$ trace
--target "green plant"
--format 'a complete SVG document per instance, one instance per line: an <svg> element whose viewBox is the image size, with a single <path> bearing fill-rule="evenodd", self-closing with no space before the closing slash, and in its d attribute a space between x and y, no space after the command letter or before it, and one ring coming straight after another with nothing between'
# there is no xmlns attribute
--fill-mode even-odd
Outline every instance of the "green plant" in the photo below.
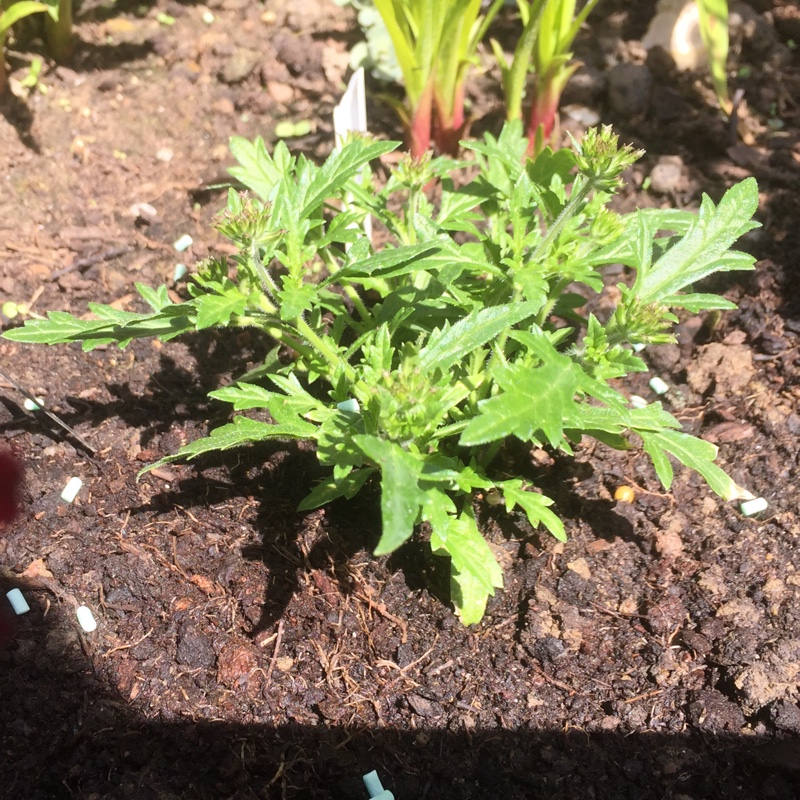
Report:
<svg viewBox="0 0 800 800"><path fill-rule="evenodd" d="M507 60L499 43L492 39L491 44L500 68L509 121L522 119L522 102L526 92L527 77L530 70L534 72L533 94L528 120L528 155L540 152L552 138L559 101L568 81L580 64L572 61L571 47L580 28L599 0L588 0L576 14L576 0L516 0L523 28L516 45L511 64Z"/></svg>
<svg viewBox="0 0 800 800"><path fill-rule="evenodd" d="M371 72L374 77L385 82L400 82L403 76L396 58L391 38L385 25L372 0L332 0L337 6L351 5L357 12L358 21L366 40L355 43L350 52L350 66L354 70L362 66Z"/></svg>
<svg viewBox="0 0 800 800"><path fill-rule="evenodd" d="M474 62L476 50L490 23L503 4L503 0L493 0L486 12L481 14L481 0L374 0L374 4L381 16L391 39L404 81L407 104L394 103L407 129L412 157L419 158L428 151L432 137L440 153L454 155L465 130L464 96L465 82L470 65Z"/></svg>
<svg viewBox="0 0 800 800"><path fill-rule="evenodd" d="M56 62L63 62L71 56L73 48L72 29L73 18L72 7L72 0L57 0L58 11L56 15L48 15L45 19L45 38L50 54Z"/></svg>
<svg viewBox="0 0 800 800"><path fill-rule="evenodd" d="M729 97L727 78L727 60L729 45L728 14L728 0L697 0L700 32L707 52L713 85L721 108L729 115L732 110L732 104Z"/></svg>
<svg viewBox="0 0 800 800"><path fill-rule="evenodd" d="M58 0L50 0L50 2L34 2L34 0L20 0L14 3L7 0L0 0L0 95L6 91L8 84L6 72L5 51L5 42L8 32L15 23L28 16L38 13L45 13L56 19L58 15Z"/></svg>
<svg viewBox="0 0 800 800"><path fill-rule="evenodd" d="M405 159L381 189L355 179L370 161L396 146L355 137L318 168L279 143L271 156L261 141L231 140L238 166L230 170L255 196L230 195L216 226L239 250L232 259L209 258L192 278L188 300L173 303L165 288L137 287L150 310L140 314L91 303L92 320L57 311L4 334L7 339L32 343L83 342L84 349L149 336L167 340L184 332L226 326L254 326L277 343L260 367L210 395L234 407L234 419L161 461L198 458L205 453L269 439L310 439L330 476L314 487L299 508L310 509L356 495L367 482L381 482L382 531L375 554L393 552L422 526L434 551L451 559L451 598L465 625L480 620L488 597L502 584L502 572L476 524L475 504L482 495L564 539L566 531L549 498L517 476L498 474L495 456L510 437L569 453L584 434L623 450L638 436L665 488L673 481L671 457L696 470L726 500L747 495L714 462L716 447L681 431L679 422L657 403L633 409L609 381L646 367L629 345L671 342L675 310L726 309L733 305L718 296L692 292L691 285L713 272L752 268L753 258L729 247L750 228L759 195L753 178L730 189L717 205L704 196L699 213L651 208L620 217L606 208L624 170L639 154L619 144L609 128L589 131L576 149L549 150L523 164L526 143L520 122L508 124L500 136L469 145L478 162ZM602 267L620 262L637 272L632 285L619 284L617 308L604 320L580 312L587 295L604 291ZM387 229L387 244L376 253L357 224L369 213ZM441 182L441 201L434 207L423 190L434 178ZM478 174L468 185L458 188L450 176L467 167ZM241 413L258 409L262 420Z"/></svg>
<svg viewBox="0 0 800 800"><path fill-rule="evenodd" d="M52 57L57 61L64 61L72 52L72 0L17 0L0 0L0 96L8 89L5 56L5 39L11 27L22 19L37 13L45 13L44 34Z"/></svg>

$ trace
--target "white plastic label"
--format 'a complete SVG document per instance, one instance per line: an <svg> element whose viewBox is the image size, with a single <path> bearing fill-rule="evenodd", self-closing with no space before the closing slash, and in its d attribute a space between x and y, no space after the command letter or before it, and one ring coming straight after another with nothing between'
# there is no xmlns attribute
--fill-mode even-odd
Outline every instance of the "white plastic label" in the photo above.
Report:
<svg viewBox="0 0 800 800"><path fill-rule="evenodd" d="M18 588L11 589L6 595L14 611L17 615L21 615L29 611L30 607L20 589Z"/></svg>

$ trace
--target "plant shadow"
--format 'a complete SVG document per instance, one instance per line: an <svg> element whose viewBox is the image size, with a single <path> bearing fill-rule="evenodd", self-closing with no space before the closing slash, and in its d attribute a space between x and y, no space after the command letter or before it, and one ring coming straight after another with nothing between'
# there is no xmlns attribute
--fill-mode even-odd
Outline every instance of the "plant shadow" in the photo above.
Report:
<svg viewBox="0 0 800 800"><path fill-rule="evenodd" d="M115 687L104 682L97 667L103 657L89 635L84 639L85 654L74 635L54 636L60 610L46 615L35 597L32 612L22 618L15 642L1 651L0 712L4 757L0 762L0 776L7 796L27 800L47 800L67 797L112 800L253 800L257 798L307 798L311 800L362 800L368 796L361 776L374 770L397 800L536 800L577 800L616 799L795 800L800 794L800 741L796 737L765 741L756 736L653 732L629 734L541 727L474 729L466 723L449 730L419 717L409 730L361 725L238 723L197 719L152 719L138 702L122 697Z"/></svg>

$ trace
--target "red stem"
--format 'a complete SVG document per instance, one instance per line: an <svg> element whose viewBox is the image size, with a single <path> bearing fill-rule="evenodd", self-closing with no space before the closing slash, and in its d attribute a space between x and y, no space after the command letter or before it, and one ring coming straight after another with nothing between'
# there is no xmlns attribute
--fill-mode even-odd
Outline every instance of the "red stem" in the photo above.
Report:
<svg viewBox="0 0 800 800"><path fill-rule="evenodd" d="M437 150L441 154L457 157L459 150L459 142L464 138L467 126L464 111L464 103L465 85L462 81L456 88L450 117L443 112L441 103L437 102L435 106L435 113L433 121L433 132Z"/></svg>
<svg viewBox="0 0 800 800"><path fill-rule="evenodd" d="M560 98L561 92L556 89L552 82L543 82L534 87L534 100L531 108L527 132L528 142L528 156L535 155L535 145L538 133L541 126L541 142L546 145L550 142L555 125L555 118Z"/></svg>
<svg viewBox="0 0 800 800"><path fill-rule="evenodd" d="M431 80L426 87L413 114L410 125L409 132L410 143L409 147L412 158L417 160L427 153L430 147L432 118L433 92L433 81Z"/></svg>

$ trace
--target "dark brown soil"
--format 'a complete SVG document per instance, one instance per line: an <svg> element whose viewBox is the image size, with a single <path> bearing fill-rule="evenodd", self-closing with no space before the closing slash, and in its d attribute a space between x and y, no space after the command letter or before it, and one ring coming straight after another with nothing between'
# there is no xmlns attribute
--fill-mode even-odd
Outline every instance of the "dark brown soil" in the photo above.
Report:
<svg viewBox="0 0 800 800"><path fill-rule="evenodd" d="M27 465L23 516L0 537L1 587L21 587L32 611L14 620L2 609L14 637L0 648L0 787L7 798L367 798L360 776L374 768L398 800L638 798L800 798L800 537L797 440L800 433L800 58L786 41L799 38L794 2L751 0L753 26L735 46L746 103L738 139L715 109L705 81L681 75L651 52L649 98L635 115L614 110L604 85L611 58L642 64L641 38L654 3L608 2L579 45L598 82L564 101L586 103L648 154L632 173L621 204L697 206L702 190L716 197L732 182L753 173L761 183L763 227L743 244L761 260L753 275L735 275L712 285L740 306L720 320L683 321L679 344L648 351L651 367L672 387L665 400L689 430L720 445L720 463L742 484L769 501L768 511L752 519L712 495L697 476L681 470L667 495L643 456L585 445L573 460L523 448L507 456L553 498L569 529L566 546L528 528L519 516L482 510L482 527L504 563L506 583L481 624L465 630L450 611L442 566L419 541L387 558L373 559L379 520L374 497L302 515L294 510L317 473L312 451L262 446L135 479L138 468L205 432L227 412L205 394L262 355L267 344L249 336L195 335L167 345L145 342L83 354L79 347L38 348L0 342L0 368L46 402L98 452L94 458L41 416L22 411L22 399L9 384L0 391L0 435ZM275 121L310 119L317 130L290 145L320 159L331 147L330 113L342 90L349 46L359 37L352 16L324 0L215 0L209 25L196 3L85 5L77 17L78 46L72 64L48 70L30 98L0 100L0 299L83 313L88 301L134 304L133 284L171 282L177 261L193 262L223 245L209 224L220 207L229 135L272 137ZM503 118L493 79L481 78L473 98L476 131L497 130ZM642 184L663 155L680 157L680 179L662 196ZM381 135L399 136L392 117L375 105L370 126ZM98 630L81 633L74 613L79 603L92 607ZM59 499L69 476L81 476L85 486L73 505ZM644 374L623 382L626 391L652 397ZM613 501L620 484L635 489L632 504ZM195 245L183 256L171 244L187 232ZM154 219L135 210L141 202L156 208ZM174 26L158 24L159 11L174 16ZM11 53L17 79L26 65Z"/></svg>

